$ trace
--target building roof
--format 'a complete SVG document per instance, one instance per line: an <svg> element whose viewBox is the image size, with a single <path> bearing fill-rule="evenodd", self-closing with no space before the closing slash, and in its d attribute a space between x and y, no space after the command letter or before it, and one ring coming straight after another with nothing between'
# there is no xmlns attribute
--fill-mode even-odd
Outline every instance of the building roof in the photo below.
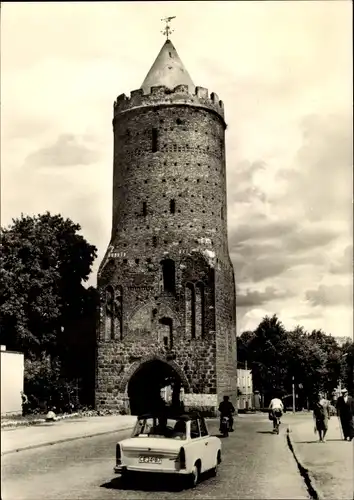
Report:
<svg viewBox="0 0 354 500"><path fill-rule="evenodd" d="M171 40L167 39L160 51L154 63L150 69L141 86L145 94L150 93L150 88L154 86L159 86L163 85L171 89L172 89L179 85L188 85L190 93L194 92L195 86L188 72L185 68Z"/></svg>

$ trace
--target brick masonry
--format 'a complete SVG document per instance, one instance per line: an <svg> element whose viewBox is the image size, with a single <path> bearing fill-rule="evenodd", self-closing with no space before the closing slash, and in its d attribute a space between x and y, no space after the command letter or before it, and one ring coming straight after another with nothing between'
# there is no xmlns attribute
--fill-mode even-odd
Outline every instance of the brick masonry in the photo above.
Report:
<svg viewBox="0 0 354 500"><path fill-rule="evenodd" d="M227 393L236 404L236 314L234 273L228 250L224 108L217 95L197 86L193 95L184 84L172 90L162 87L153 87L150 94L143 95L142 89L132 92L130 98L120 95L114 105L113 131L114 135L113 212L111 241L98 273L98 286L100 294L100 313L97 327L98 339L96 385L96 408L129 409L128 387L130 378L144 363L157 359L171 366L180 377L188 405L214 407Z"/></svg>

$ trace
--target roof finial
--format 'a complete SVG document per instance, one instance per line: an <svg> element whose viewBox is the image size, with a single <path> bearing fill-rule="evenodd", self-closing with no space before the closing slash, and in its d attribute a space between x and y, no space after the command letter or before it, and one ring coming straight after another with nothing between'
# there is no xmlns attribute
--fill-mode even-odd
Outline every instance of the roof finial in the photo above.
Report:
<svg viewBox="0 0 354 500"><path fill-rule="evenodd" d="M165 35L167 40L169 39L169 35L175 30L171 30L170 27L170 21L177 17L175 16L170 16L172 17L167 17L160 20L166 23L165 29L160 32Z"/></svg>

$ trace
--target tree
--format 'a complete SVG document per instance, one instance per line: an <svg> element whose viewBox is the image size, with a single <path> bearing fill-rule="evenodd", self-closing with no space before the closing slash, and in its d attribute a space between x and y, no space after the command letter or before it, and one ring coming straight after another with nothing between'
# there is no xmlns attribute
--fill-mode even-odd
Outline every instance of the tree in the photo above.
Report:
<svg viewBox="0 0 354 500"><path fill-rule="evenodd" d="M308 402L312 401L315 394L319 391L325 389L325 385L328 377L327 362L327 354L308 334L303 328L299 326L287 334L287 351L286 356L288 367L288 373L286 379L286 385L290 394L293 381L295 383L296 393L300 393L302 401L300 401L302 406L307 406Z"/></svg>
<svg viewBox="0 0 354 500"><path fill-rule="evenodd" d="M275 314L271 318L267 316L263 319L252 335L250 332L241 335L239 343L242 348L243 356L247 356L247 360L252 371L254 389L258 390L267 397L271 397L275 390L283 394L285 390L283 381L287 370L286 363L283 353L286 347L286 331Z"/></svg>
<svg viewBox="0 0 354 500"><path fill-rule="evenodd" d="M253 331L247 331L242 333L242 335L237 337L237 358L238 362L244 365L247 360L248 363L251 358L251 356L249 350L250 343L252 339L253 339L255 335Z"/></svg>
<svg viewBox="0 0 354 500"><path fill-rule="evenodd" d="M341 359L342 351L336 339L330 335L325 334L322 330L313 330L309 336L309 340L317 345L325 354L327 358L326 367L327 374L323 386L324 391L329 395L331 395L338 384L340 378L341 368Z"/></svg>
<svg viewBox="0 0 354 500"><path fill-rule="evenodd" d="M244 332L238 339L238 359L243 363L247 361L252 370L254 388L258 390L264 395L266 400L275 393L287 397L291 397L294 382L299 406L306 406L318 391L323 390L330 394L337 384L340 372L340 349L335 339L319 330L313 331L310 335L303 327L299 326L287 332L275 314L272 318L265 316L254 332Z"/></svg>
<svg viewBox="0 0 354 500"><path fill-rule="evenodd" d="M14 220L9 228L1 230L2 234L0 265L0 277L2 285L0 291L1 343L6 345L9 349L23 351L27 358L32 354L39 356L41 352L46 352L55 358L60 348L61 334L71 323L81 317L85 308L85 303L88 293L82 283L88 280L92 264L96 256L96 248L88 243L82 235L78 234L81 227L69 219L65 219L60 215L52 215L48 212L37 216L22 216Z"/></svg>
<svg viewBox="0 0 354 500"><path fill-rule="evenodd" d="M354 342L349 341L342 345L341 352L340 360L341 368L341 378L342 382L346 387L351 394L354 394Z"/></svg>

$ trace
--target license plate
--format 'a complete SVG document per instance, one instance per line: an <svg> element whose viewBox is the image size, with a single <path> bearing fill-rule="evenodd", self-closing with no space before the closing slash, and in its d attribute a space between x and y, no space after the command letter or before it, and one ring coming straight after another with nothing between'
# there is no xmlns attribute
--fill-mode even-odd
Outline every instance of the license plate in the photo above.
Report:
<svg viewBox="0 0 354 500"><path fill-rule="evenodd" d="M162 459L159 457L141 456L139 458L139 463L159 464L161 464L162 463Z"/></svg>

